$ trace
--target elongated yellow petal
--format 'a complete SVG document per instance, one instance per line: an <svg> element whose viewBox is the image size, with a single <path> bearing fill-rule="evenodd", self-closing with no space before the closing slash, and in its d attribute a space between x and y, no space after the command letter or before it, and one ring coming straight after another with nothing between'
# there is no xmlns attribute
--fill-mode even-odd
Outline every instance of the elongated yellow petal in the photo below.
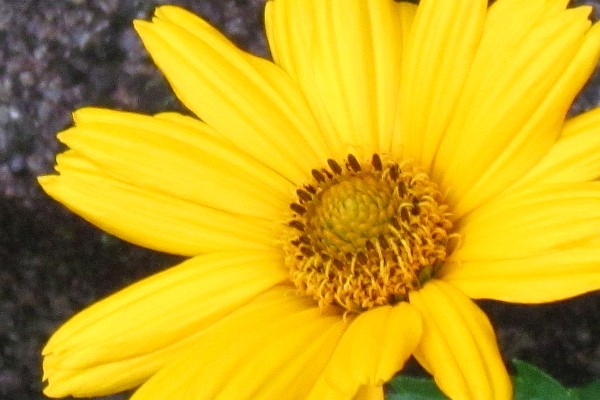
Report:
<svg viewBox="0 0 600 400"><path fill-rule="evenodd" d="M184 398L195 399L303 399L326 364L345 326L341 316L324 314L310 302L297 296L290 287L278 287L264 294L204 333L194 348L162 370L135 393L131 400Z"/></svg>
<svg viewBox="0 0 600 400"><path fill-rule="evenodd" d="M597 290L600 286L600 254L598 239L588 247L578 247L562 250L557 250L529 257L499 260L482 260L452 263L439 272L440 279L450 282L472 298L492 299L510 302L536 304L561 300Z"/></svg>
<svg viewBox="0 0 600 400"><path fill-rule="evenodd" d="M394 151L420 163L424 168L429 169L437 151L439 144L453 113L480 39L487 9L487 1L482 0L440 1L423 1L419 4L402 62L401 81L397 110L398 118L394 139Z"/></svg>
<svg viewBox="0 0 600 400"><path fill-rule="evenodd" d="M314 13L318 0L306 0L302 1L294 0L268 0L265 6L265 29L272 56L276 64L286 71L293 80L298 83L305 82L312 79L310 75L311 65L304 60L311 54L311 50L314 19Z"/></svg>
<svg viewBox="0 0 600 400"><path fill-rule="evenodd" d="M396 16L400 22L401 40L402 53L401 58L401 64L407 55L409 46L408 44L410 40L410 34L418 8L416 4L411 3L402 1L403 2L394 2L393 6L395 10Z"/></svg>
<svg viewBox="0 0 600 400"><path fill-rule="evenodd" d="M419 342L422 331L420 315L407 303L401 303L395 306L378 307L361 314L353 321L341 339L328 365L308 398L312 400L325 399L352 399L355 395L362 393L358 398L363 398L368 393L374 394L374 390L362 387L371 386L380 387L400 370Z"/></svg>
<svg viewBox="0 0 600 400"><path fill-rule="evenodd" d="M199 18L179 8L166 6L158 9L152 23L136 21L135 26L149 52L172 86L180 100L197 115L238 147L294 182L302 182L310 175L310 169L320 165L327 158L326 147L302 95L286 74L274 64L250 55L238 49L217 31Z"/></svg>
<svg viewBox="0 0 600 400"><path fill-rule="evenodd" d="M551 183L574 183L595 180L600 176L600 109L594 109L567 121L559 139L549 152L545 156L531 171L518 182L515 186L524 186L534 184Z"/></svg>
<svg viewBox="0 0 600 400"><path fill-rule="evenodd" d="M233 48L231 43L221 34L205 22L194 15L179 7L171 6L163 6L156 9L156 17L169 21L185 29L199 40L204 41L210 46L216 40L214 47L217 51L223 46L235 54L225 53L233 58L241 56L249 63L249 67L257 71L261 75L255 78L257 83L273 100L281 108L277 111L290 121L294 126L295 130L284 132L289 136L298 134L302 138L289 138L299 141L303 145L307 144L320 157L326 156L327 147L325 139L307 107L304 96L293 83L289 82L288 76L270 62ZM282 132L270 132L262 133L276 141L281 139L276 136ZM248 93L254 100L256 93ZM246 146L247 142L240 140L241 145ZM251 70L249 76L254 76ZM261 83L261 78L267 81ZM301 150L298 146L297 150Z"/></svg>
<svg viewBox="0 0 600 400"><path fill-rule="evenodd" d="M496 49L505 51L513 47L535 26L540 23L543 19L564 11L570 0L531 0L524 2L517 0L504 0L495 2L490 6L486 23L486 40L492 42L497 46ZM479 52L485 51L489 55L494 54L494 47L490 45L479 50ZM506 23L509 19L512 23L510 24ZM490 59L488 63L494 63Z"/></svg>
<svg viewBox="0 0 600 400"><path fill-rule="evenodd" d="M388 152L392 127L395 117L395 104L400 81L401 31L400 21L394 11L393 2L386 0L353 0L341 2L336 0L325 0L317 3L318 7L315 13L313 58L304 60L313 64L316 86L312 88L304 87L309 96L326 99L324 105L327 113L337 131L344 140L356 147L355 153L358 157L365 158L378 151Z"/></svg>
<svg viewBox="0 0 600 400"><path fill-rule="evenodd" d="M589 34L589 9L585 7L557 12L553 4L548 3L534 25L524 24L525 29L504 36L505 24L501 24L491 11L482 40L455 113L435 160L434 173L449 190L449 196L459 217L506 188L531 168L551 147L559 134L564 116L575 95L587 78L595 62L596 50L590 51L596 36L595 30ZM515 13L519 12L515 5Z"/></svg>
<svg viewBox="0 0 600 400"><path fill-rule="evenodd" d="M124 183L106 175L103 171L72 150L57 156L57 169L61 175L39 177L39 182L47 193L87 220L106 231L128 241L149 248L181 255L195 255L209 251L246 249L265 249L272 248L280 230L279 221L271 221L224 212L187 201L155 191Z"/></svg>
<svg viewBox="0 0 600 400"><path fill-rule="evenodd" d="M552 140L560 129L567 111L576 95L581 89L596 66L600 55L600 25L597 24L587 33L583 43L566 69L562 74L519 134L511 144L493 164L489 166L486 172L465 196L474 200L473 193L483 193L486 186L495 186L500 182L499 175L505 175L507 171L513 171L513 166L531 164L531 148L548 148L549 142L544 139L549 131L553 132ZM551 153L554 146L552 142ZM541 159L542 163L546 156ZM520 176L515 174L516 179ZM539 145L544 142L544 146Z"/></svg>
<svg viewBox="0 0 600 400"><path fill-rule="evenodd" d="M282 212L294 186L282 177L236 148L232 144L216 138L212 129L198 121L195 127L175 119L156 118L132 113L98 109L80 109L74 115L76 126L58 134L59 139L73 150L89 159L107 174L129 184L212 208L238 214L271 219Z"/></svg>
<svg viewBox="0 0 600 400"><path fill-rule="evenodd" d="M95 304L72 318L53 335L44 349L44 372L49 384L45 392L52 396L64 396L69 394L77 396L105 394L136 386L164 365L183 348L187 347L190 339L203 330L271 287L286 279L287 271L282 267L279 255L262 252L229 252L195 257L179 265L141 281Z"/></svg>
<svg viewBox="0 0 600 400"><path fill-rule="evenodd" d="M400 78L400 66L402 27L399 15L400 8L388 0L356 0L340 2L335 0L315 1L284 0L267 3L266 18L267 33L275 59L299 84L307 96L314 113L328 133L333 155L340 157L351 151L360 158L365 158L377 151L389 152L392 128L395 118L395 107Z"/></svg>
<svg viewBox="0 0 600 400"><path fill-rule="evenodd" d="M379 386L365 385L360 387L357 393L352 400L384 400L384 394L383 387Z"/></svg>
<svg viewBox="0 0 600 400"><path fill-rule="evenodd" d="M421 290L410 293L410 302L423 316L423 334L421 342L414 354L418 361L433 375L436 382L443 392L453 399L512 399L512 389L510 379L500 356L493 329L484 313L468 298L453 286L438 280L430 280Z"/></svg>
<svg viewBox="0 0 600 400"><path fill-rule="evenodd" d="M66 368L54 369L48 366L44 367L45 371L44 380L50 378L50 383L43 391L44 395L53 398L61 398L72 394L78 397L90 397L103 396L127 390L137 386L163 366L177 351L185 351L187 343L181 343L176 346L172 346L156 352L149 356L135 357L119 361L119 364L104 364L94 365L81 369L70 369ZM116 375L119 379L114 379Z"/></svg>
<svg viewBox="0 0 600 400"><path fill-rule="evenodd" d="M267 1L265 9L265 26L271 52L276 64L286 71L292 80L305 92L304 87L314 91L315 83L315 77L312 63L307 61L313 59L314 48L314 27L316 11L320 0L278 0L276 1ZM342 138L341 133L336 131L325 107L326 98L320 98L310 95L307 99L327 142L329 150L329 156L338 159L347 156L347 145Z"/></svg>
<svg viewBox="0 0 600 400"><path fill-rule="evenodd" d="M530 257L580 246L586 246L589 241L595 239L600 231L600 182L586 182L575 184L540 185L507 193L470 214L461 224L461 247L452 255L452 259L462 262L469 261L488 261Z"/></svg>

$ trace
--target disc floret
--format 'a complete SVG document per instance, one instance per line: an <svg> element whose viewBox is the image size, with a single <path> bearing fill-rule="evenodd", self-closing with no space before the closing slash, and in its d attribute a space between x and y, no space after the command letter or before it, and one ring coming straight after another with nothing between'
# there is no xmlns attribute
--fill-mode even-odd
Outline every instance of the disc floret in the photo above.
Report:
<svg viewBox="0 0 600 400"><path fill-rule="evenodd" d="M452 238L452 215L439 189L426 173L409 161L383 160L377 153L367 162L360 163L351 153L342 165L331 159L327 160L327 167L312 170L313 181L297 189L297 200L291 203L290 238L285 245L286 263L290 269L291 279L300 292L317 300L320 306L337 305L350 312L359 312L378 306L396 303L407 298L409 292L418 288L439 268L448 255L449 243Z"/></svg>

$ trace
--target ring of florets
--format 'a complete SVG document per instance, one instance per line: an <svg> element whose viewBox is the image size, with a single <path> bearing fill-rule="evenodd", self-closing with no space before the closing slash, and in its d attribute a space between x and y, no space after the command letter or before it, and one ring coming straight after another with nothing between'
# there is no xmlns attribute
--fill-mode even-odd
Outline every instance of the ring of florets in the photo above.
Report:
<svg viewBox="0 0 600 400"><path fill-rule="evenodd" d="M438 270L448 256L451 239L456 235L452 233L452 214L437 186L425 172L409 161L398 162L382 158L376 153L366 162L360 162L351 153L342 165L332 159L327 160L328 168L312 169L313 181L296 189L297 198L290 205L292 216L288 223L289 237L284 246L286 264L290 269L291 280L302 294L312 297L322 306L336 305L350 312L360 312L377 306L393 304L406 299L410 291L417 289Z"/></svg>

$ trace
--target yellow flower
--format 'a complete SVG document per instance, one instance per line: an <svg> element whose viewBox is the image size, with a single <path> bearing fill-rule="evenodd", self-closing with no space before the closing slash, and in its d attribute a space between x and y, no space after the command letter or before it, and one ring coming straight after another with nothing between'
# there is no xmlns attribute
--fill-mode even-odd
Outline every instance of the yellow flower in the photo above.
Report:
<svg viewBox="0 0 600 400"><path fill-rule="evenodd" d="M90 108L74 113L75 125L58 136L70 149L56 157L58 175L41 177L39 182L50 195L101 228L128 241L157 250L188 256L187 261L131 286L77 314L53 335L44 350L45 393L53 397L102 395L140 386L132 399L382 399L384 385L413 354L452 399L509 399L513 392L489 321L471 299L487 298L520 303L542 303L567 298L600 288L600 182L600 110L595 110L564 122L568 108L600 58L600 29L588 21L589 7L565 10L566 0L498 0L488 9L485 0L424 0L419 5L389 0L269 0L266 6L266 29L274 63L241 51L204 21L177 7L159 7L152 22L134 23L146 47L182 101L199 119L168 112L152 116Z"/></svg>

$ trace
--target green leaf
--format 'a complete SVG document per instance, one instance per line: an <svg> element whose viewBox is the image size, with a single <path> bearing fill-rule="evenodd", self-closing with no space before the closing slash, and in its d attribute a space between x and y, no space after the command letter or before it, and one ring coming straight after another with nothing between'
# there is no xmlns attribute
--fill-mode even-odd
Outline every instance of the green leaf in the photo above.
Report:
<svg viewBox="0 0 600 400"><path fill-rule="evenodd" d="M545 372L528 363L518 360L512 360L517 372L513 380L515 392L515 400L581 400L577 394L573 390L567 389Z"/></svg>
<svg viewBox="0 0 600 400"><path fill-rule="evenodd" d="M515 393L514 400L595 400L600 399L600 379L586 386L575 388L566 388L548 374L536 367L523 361L513 360L516 371L516 375L512 377ZM447 400L446 396L439 390L433 380L429 378L398 375L388 383L385 400Z"/></svg>
<svg viewBox="0 0 600 400"><path fill-rule="evenodd" d="M597 380L583 387L579 387L571 389L578 396L579 400L596 400L600 398L600 380Z"/></svg>
<svg viewBox="0 0 600 400"><path fill-rule="evenodd" d="M388 387L388 392L386 396L386 400L447 400L447 398L438 388L432 379L412 377L405 375L398 375L389 382Z"/></svg>

